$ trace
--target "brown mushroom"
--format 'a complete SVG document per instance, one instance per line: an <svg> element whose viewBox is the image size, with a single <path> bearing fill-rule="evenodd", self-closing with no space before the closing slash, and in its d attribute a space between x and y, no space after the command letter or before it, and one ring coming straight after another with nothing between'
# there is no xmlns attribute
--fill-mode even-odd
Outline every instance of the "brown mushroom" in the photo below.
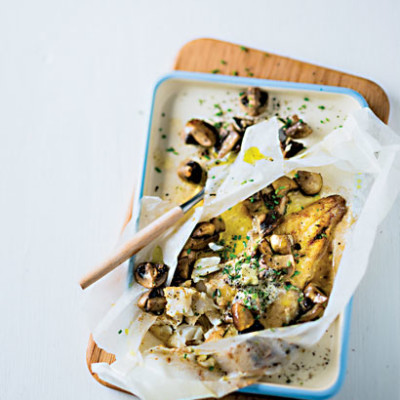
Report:
<svg viewBox="0 0 400 400"><path fill-rule="evenodd" d="M298 184L292 179L286 176L282 176L276 180L271 184L274 190L276 195L281 195L279 196L285 195L290 191L292 191L298 189Z"/></svg>
<svg viewBox="0 0 400 400"><path fill-rule="evenodd" d="M230 130L228 134L223 138L222 144L218 153L218 157L221 158L225 157L230 151L234 150L237 145L241 141L242 137L239 133L234 130Z"/></svg>
<svg viewBox="0 0 400 400"><path fill-rule="evenodd" d="M232 305L231 310L234 325L239 332L245 330L249 328L254 324L255 320L250 310L246 308L243 304L237 302Z"/></svg>
<svg viewBox="0 0 400 400"><path fill-rule="evenodd" d="M179 258L176 270L176 275L180 278L184 280L186 280L190 278L191 272L191 266L190 261L188 257L184 257L180 259Z"/></svg>
<svg viewBox="0 0 400 400"><path fill-rule="evenodd" d="M315 284L311 283L309 283L304 290L304 296L310 299L313 303L317 304L321 304L327 302L328 298Z"/></svg>
<svg viewBox="0 0 400 400"><path fill-rule="evenodd" d="M163 290L160 288L155 288L148 291L143 294L139 299L137 304L143 311L152 313L156 315L159 315L163 313L166 304L166 300L164 296Z"/></svg>
<svg viewBox="0 0 400 400"><path fill-rule="evenodd" d="M262 239L260 243L258 245L258 249L262 255L272 256L272 251L270 245L266 239Z"/></svg>
<svg viewBox="0 0 400 400"><path fill-rule="evenodd" d="M296 115L292 115L292 119L288 119L287 125L285 129L285 132L286 136L295 139L301 139L306 137L310 135L313 131L311 127Z"/></svg>
<svg viewBox="0 0 400 400"><path fill-rule="evenodd" d="M301 316L298 320L298 322L306 322L314 320L318 318L323 314L324 308L321 304L315 304L312 308Z"/></svg>
<svg viewBox="0 0 400 400"><path fill-rule="evenodd" d="M217 242L219 238L219 234L214 234L214 235L207 237L195 238L191 237L187 242L185 246L185 247L189 248L193 250L202 250L208 247L208 244L212 242Z"/></svg>
<svg viewBox="0 0 400 400"><path fill-rule="evenodd" d="M216 232L217 233L224 232L226 228L223 219L220 217L215 217L210 220L211 223L214 224Z"/></svg>
<svg viewBox="0 0 400 400"><path fill-rule="evenodd" d="M257 116L261 114L267 106L268 100L268 93L256 87L250 87L240 96L240 106L248 115L253 116Z"/></svg>
<svg viewBox="0 0 400 400"><path fill-rule="evenodd" d="M186 123L185 127L182 134L186 144L194 144L202 146L208 148L214 146L217 140L217 131L214 126L202 120L198 119L192 119Z"/></svg>
<svg viewBox="0 0 400 400"><path fill-rule="evenodd" d="M183 180L191 183L198 184L202 181L204 176L205 176L204 172L200 164L195 161L191 160L184 160L179 166L177 172L179 177Z"/></svg>
<svg viewBox="0 0 400 400"><path fill-rule="evenodd" d="M135 270L135 278L138 283L143 286L150 289L154 288L159 287L164 284L167 278L168 274L169 267L164 264L158 264L149 262L145 262L138 265Z"/></svg>
<svg viewBox="0 0 400 400"><path fill-rule="evenodd" d="M288 139L288 140L285 144L281 146L282 148L284 158L290 158L295 156L296 155L306 147L301 143L293 140Z"/></svg>
<svg viewBox="0 0 400 400"><path fill-rule="evenodd" d="M202 222L197 225L192 234L191 237L195 238L199 238L209 236L211 236L215 234L216 228L214 224L210 222Z"/></svg>
<svg viewBox="0 0 400 400"><path fill-rule="evenodd" d="M250 120L250 118L235 116L237 117L233 117L233 125L236 131L242 134L243 135L244 134L246 129L256 123L256 119L252 118Z"/></svg>
<svg viewBox="0 0 400 400"><path fill-rule="evenodd" d="M304 171L297 171L294 177L295 180L299 186L302 193L306 195L314 195L318 194L321 190L323 185L323 179L321 174L312 172Z"/></svg>
<svg viewBox="0 0 400 400"><path fill-rule="evenodd" d="M286 255L291 253L291 248L293 244L293 237L290 235L280 235L272 234L269 239L271 246L274 251L274 252L278 253L282 255Z"/></svg>

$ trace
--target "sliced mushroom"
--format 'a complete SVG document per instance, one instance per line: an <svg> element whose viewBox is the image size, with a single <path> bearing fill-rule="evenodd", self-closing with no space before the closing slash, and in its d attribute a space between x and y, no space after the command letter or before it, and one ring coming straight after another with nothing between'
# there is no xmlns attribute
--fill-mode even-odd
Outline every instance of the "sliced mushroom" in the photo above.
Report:
<svg viewBox="0 0 400 400"><path fill-rule="evenodd" d="M215 217L210 220L211 223L214 224L216 232L217 233L224 232L226 228L223 219L220 217Z"/></svg>
<svg viewBox="0 0 400 400"><path fill-rule="evenodd" d="M254 324L255 320L250 310L246 308L243 304L237 302L232 305L231 310L234 325L239 332L245 330L249 328Z"/></svg>
<svg viewBox="0 0 400 400"><path fill-rule="evenodd" d="M295 175L295 180L299 186L302 193L306 195L314 195L318 194L321 190L323 185L323 179L321 174L312 172L304 171L298 171Z"/></svg>
<svg viewBox="0 0 400 400"><path fill-rule="evenodd" d="M202 120L198 119L192 119L186 123L185 127L182 134L186 144L196 144L208 148L214 146L217 140L217 132L215 128L210 124Z"/></svg>
<svg viewBox="0 0 400 400"><path fill-rule="evenodd" d="M325 303L328 299L328 298L315 284L311 283L309 283L304 290L304 296L310 299L313 303L317 304L321 304Z"/></svg>
<svg viewBox="0 0 400 400"><path fill-rule="evenodd" d="M240 105L243 110L250 116L257 116L263 112L267 105L268 99L268 93L256 87L250 87L240 96Z"/></svg>
<svg viewBox="0 0 400 400"><path fill-rule="evenodd" d="M145 262L138 265L135 270L135 278L138 283L143 286L150 289L154 288L159 287L164 284L167 278L168 274L169 267L164 264L158 264L149 262Z"/></svg>
<svg viewBox="0 0 400 400"><path fill-rule="evenodd" d="M284 158L290 158L295 156L296 155L306 147L301 143L289 139L282 147L283 154Z"/></svg>
<svg viewBox="0 0 400 400"><path fill-rule="evenodd" d="M143 311L152 313L156 315L162 314L165 308L166 302L162 288L156 288L146 292L139 298L138 303L138 307L142 309Z"/></svg>
<svg viewBox="0 0 400 400"><path fill-rule="evenodd" d="M192 234L191 237L196 238L200 238L214 235L216 231L216 228L214 224L210 222L202 222L197 225Z"/></svg>
<svg viewBox="0 0 400 400"><path fill-rule="evenodd" d="M182 180L196 184L199 184L202 180L204 176L204 172L200 164L195 161L191 160L184 160L179 166L177 171L178 175Z"/></svg>
<svg viewBox="0 0 400 400"><path fill-rule="evenodd" d="M310 135L313 131L311 127L296 115L293 115L291 120L289 120L290 124L285 129L286 136L295 139L301 139L306 137Z"/></svg>
<svg viewBox="0 0 400 400"><path fill-rule="evenodd" d="M278 253L282 255L286 255L291 253L291 248L293 244L293 237L290 235L280 235L273 234L270 238L270 242L271 246L274 251L274 252Z"/></svg>
<svg viewBox="0 0 400 400"><path fill-rule="evenodd" d="M298 320L298 322L308 322L314 320L318 318L322 315L324 311L324 307L320 304L315 304L312 308L301 316Z"/></svg>
<svg viewBox="0 0 400 400"><path fill-rule="evenodd" d="M242 136L237 132L234 130L230 130L228 134L225 137L222 142L222 144L218 153L218 157L221 158L225 157L229 152L234 150L238 143L242 140Z"/></svg>
<svg viewBox="0 0 400 400"><path fill-rule="evenodd" d="M292 179L286 176L282 176L276 180L271 184L274 190L276 195L282 196L286 194L290 191L298 189L298 184Z"/></svg>

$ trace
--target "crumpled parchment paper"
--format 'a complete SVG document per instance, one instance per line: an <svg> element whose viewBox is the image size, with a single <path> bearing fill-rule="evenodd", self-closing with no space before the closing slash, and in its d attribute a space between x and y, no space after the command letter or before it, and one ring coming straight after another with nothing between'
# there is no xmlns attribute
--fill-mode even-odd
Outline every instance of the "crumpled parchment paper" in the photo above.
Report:
<svg viewBox="0 0 400 400"><path fill-rule="evenodd" d="M136 305L137 299L146 290L135 282L130 288L126 287L127 263L84 292L94 339L101 348L116 355L117 361L111 365L104 363L93 364L92 369L101 378L146 400L190 399L220 396L254 382L265 374L272 374L280 369L275 365L292 361L296 354L296 345L308 347L318 342L328 327L343 310L354 293L367 268L369 256L379 224L389 210L399 192L400 184L400 139L393 131L379 120L367 107L349 115L342 127L334 130L325 136L323 140L310 147L301 155L288 160L283 159L278 140L279 123L276 117L247 129L239 155L233 164L214 167L207 175L216 177L207 181L204 205L189 213L185 219L137 254L136 262L150 260L155 246L161 246L165 263L170 266L168 282L170 282L176 267L178 255L197 222L216 216L263 188L282 175L299 168L322 173L324 186L321 197L334 193L342 195L346 199L349 210L343 223L346 228L339 235L346 244L344 251L339 254L334 245L334 263L339 263L337 273L328 305L322 318L316 321L282 328L266 330L193 346L187 359L183 360L181 353L158 347L159 341L147 332L157 317L141 312ZM140 229L175 205L155 197L144 197L141 202ZM226 377L209 371L200 372L191 361L191 355L211 354L230 372ZM132 235L136 228L132 220L126 229L124 237ZM248 347L253 355L253 361L246 357ZM245 157L250 152L258 155L250 160Z"/></svg>

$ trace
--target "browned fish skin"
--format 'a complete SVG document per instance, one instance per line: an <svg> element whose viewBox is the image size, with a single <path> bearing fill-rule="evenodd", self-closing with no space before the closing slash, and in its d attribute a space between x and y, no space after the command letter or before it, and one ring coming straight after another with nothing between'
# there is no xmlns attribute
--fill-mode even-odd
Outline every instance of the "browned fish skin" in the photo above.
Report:
<svg viewBox="0 0 400 400"><path fill-rule="evenodd" d="M317 263L325 254L332 239L336 225L341 221L347 210L345 199L339 195L333 195L321 199L313 203L299 212L293 213L285 217L282 222L274 231L275 234L288 234L292 235L294 242L296 265L296 270L300 272L291 279L291 283L301 289L303 289L307 283L313 279L315 272Z"/></svg>
<svg viewBox="0 0 400 400"><path fill-rule="evenodd" d="M315 202L298 212L287 215L279 226L274 230L274 234L288 234L293 236L296 250L295 249L296 269L300 274L292 276L288 281L302 291L308 282L312 281L318 269L319 261L325 256L337 225L341 221L347 210L345 199L337 194L321 199ZM259 320L265 328L270 328L283 326L288 324L294 320L298 315L299 311L299 306L298 299L301 291L292 289L288 291L281 293L275 301L269 308L265 316Z"/></svg>

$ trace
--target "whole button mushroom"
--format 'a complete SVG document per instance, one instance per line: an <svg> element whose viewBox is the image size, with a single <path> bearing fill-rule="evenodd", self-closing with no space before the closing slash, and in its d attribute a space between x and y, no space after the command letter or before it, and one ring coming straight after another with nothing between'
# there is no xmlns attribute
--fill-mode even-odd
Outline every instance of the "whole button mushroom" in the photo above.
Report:
<svg viewBox="0 0 400 400"><path fill-rule="evenodd" d="M323 185L323 179L321 174L312 172L304 171L297 171L294 177L295 181L299 186L302 193L310 196L318 194L321 190Z"/></svg>
<svg viewBox="0 0 400 400"><path fill-rule="evenodd" d="M149 289L155 288L159 287L164 284L167 278L168 274L169 267L164 264L157 264L149 262L145 262L138 265L135 271L135 278L138 283L143 286Z"/></svg>
<svg viewBox="0 0 400 400"><path fill-rule="evenodd" d="M146 312L152 313L156 315L162 314L165 308L166 300L162 288L155 288L148 291L143 294L139 299L137 304L139 308Z"/></svg>
<svg viewBox="0 0 400 400"><path fill-rule="evenodd" d="M256 87L250 87L240 96L240 106L248 115L253 116L257 116L261 114L267 106L268 98L268 93Z"/></svg>
<svg viewBox="0 0 400 400"><path fill-rule="evenodd" d="M183 138L186 144L192 144L199 145L206 148L210 148L216 144L217 140L218 133L214 126L202 120L198 119L192 119L186 123L182 133Z"/></svg>
<svg viewBox="0 0 400 400"><path fill-rule="evenodd" d="M200 164L195 161L191 160L185 160L179 165L178 170L177 172L179 177L183 180L191 183L198 184L202 181L204 175L203 170Z"/></svg>

